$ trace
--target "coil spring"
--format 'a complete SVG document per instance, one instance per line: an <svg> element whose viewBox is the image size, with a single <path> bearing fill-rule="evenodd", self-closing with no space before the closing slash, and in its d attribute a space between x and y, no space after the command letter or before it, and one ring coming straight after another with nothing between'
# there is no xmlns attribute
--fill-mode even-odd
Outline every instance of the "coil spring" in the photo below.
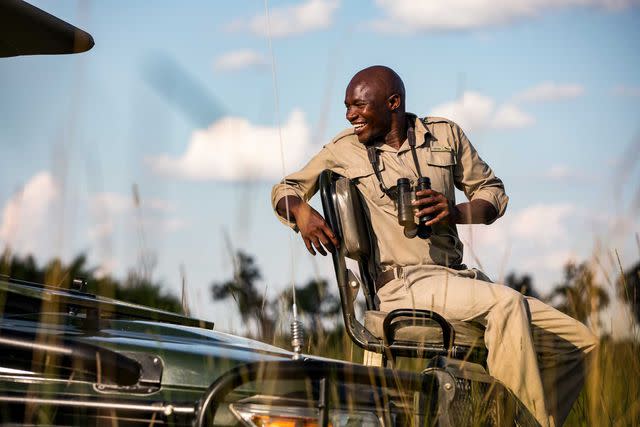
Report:
<svg viewBox="0 0 640 427"><path fill-rule="evenodd" d="M304 332L302 322L296 319L291 322L291 343L293 348L294 354L294 359L298 359L304 345Z"/></svg>

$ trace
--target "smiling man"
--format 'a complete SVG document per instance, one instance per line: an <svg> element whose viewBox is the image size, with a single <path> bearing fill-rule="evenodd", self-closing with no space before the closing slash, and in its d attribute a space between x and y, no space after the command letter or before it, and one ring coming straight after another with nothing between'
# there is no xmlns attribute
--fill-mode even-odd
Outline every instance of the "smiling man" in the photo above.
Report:
<svg viewBox="0 0 640 427"><path fill-rule="evenodd" d="M562 425L583 385L585 356L596 346L597 340L587 327L536 299L526 297L506 286L491 283L483 273L462 264L463 246L458 237L456 224L490 224L504 214L508 202L503 183L480 157L461 129L450 120L436 117L419 118L405 111L405 88L399 76L388 67L374 66L360 71L350 81L345 94L346 118L353 126L339 134L299 171L288 176L272 190L272 202L280 220L300 233L310 253L333 251L339 242L321 215L306 202L317 190L317 178L323 170L330 169L353 180L364 197L370 222L375 233L375 259L379 269L376 279L376 300L381 311L388 312L398 308L433 309L451 320L477 320L486 326L485 343L489 353L487 362L489 373L502 382L516 394L543 426ZM422 176L430 178L432 189L417 192L414 204L416 218L429 215L432 234L410 239L398 221L398 212L394 196L398 179L405 178L415 183ZM455 204L455 188L462 189L469 201Z"/></svg>

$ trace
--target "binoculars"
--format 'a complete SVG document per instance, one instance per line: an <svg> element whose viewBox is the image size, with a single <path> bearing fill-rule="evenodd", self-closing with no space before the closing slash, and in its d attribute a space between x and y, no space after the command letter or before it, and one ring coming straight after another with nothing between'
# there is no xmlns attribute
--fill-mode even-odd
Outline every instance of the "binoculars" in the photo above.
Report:
<svg viewBox="0 0 640 427"><path fill-rule="evenodd" d="M404 235L408 238L413 238L417 236L423 239L427 239L432 235L432 227L424 224L433 218L431 215L424 215L418 218L418 222L416 223L415 213L416 209L411 203L416 199L416 192L431 189L431 185L430 178L426 177L420 177L414 187L411 186L411 181L407 178L400 178L397 180L396 195L396 199L398 210L398 223L404 227Z"/></svg>

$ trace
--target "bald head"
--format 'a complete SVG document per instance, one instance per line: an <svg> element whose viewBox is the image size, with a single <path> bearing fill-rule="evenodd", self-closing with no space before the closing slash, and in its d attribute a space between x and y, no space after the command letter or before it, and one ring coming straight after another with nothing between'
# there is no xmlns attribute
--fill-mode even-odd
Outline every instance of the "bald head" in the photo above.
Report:
<svg viewBox="0 0 640 427"><path fill-rule="evenodd" d="M396 72L385 66L376 65L364 69L356 73L347 86L345 97L345 105L347 109L346 118L354 126L354 130L360 142L366 145L380 141L391 143L388 137L392 137L394 147L401 136L405 126L405 90L403 82Z"/></svg>
<svg viewBox="0 0 640 427"><path fill-rule="evenodd" d="M374 65L361 70L354 75L349 84L347 90L352 86L364 83L370 86L381 96L388 98L395 94L399 96L401 100L401 107L404 112L405 92L405 88L402 80L398 74L392 69L388 67L380 65Z"/></svg>

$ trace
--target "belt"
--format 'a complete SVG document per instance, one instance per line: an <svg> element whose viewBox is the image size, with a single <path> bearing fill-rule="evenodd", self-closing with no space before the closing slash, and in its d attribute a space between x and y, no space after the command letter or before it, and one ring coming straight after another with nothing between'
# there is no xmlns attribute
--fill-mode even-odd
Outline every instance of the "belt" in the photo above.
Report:
<svg viewBox="0 0 640 427"><path fill-rule="evenodd" d="M379 290L389 282L397 278L402 277L402 272L404 268L397 266L388 270L382 271L377 274L375 281L375 286L377 292Z"/></svg>
<svg viewBox="0 0 640 427"><path fill-rule="evenodd" d="M384 271L379 272L377 275L374 283L375 283L376 292L392 280L402 277L403 267L396 266ZM464 270L468 267L464 264L458 264L456 265L452 265L447 267L455 270Z"/></svg>

